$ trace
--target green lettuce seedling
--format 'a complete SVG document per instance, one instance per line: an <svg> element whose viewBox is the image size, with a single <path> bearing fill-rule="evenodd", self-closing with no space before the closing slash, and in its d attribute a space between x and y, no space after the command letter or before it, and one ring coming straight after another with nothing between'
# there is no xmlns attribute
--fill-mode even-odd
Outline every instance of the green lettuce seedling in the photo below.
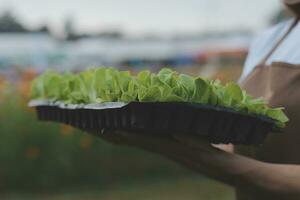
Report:
<svg viewBox="0 0 300 200"><path fill-rule="evenodd" d="M230 83L223 85L217 80L212 80L180 74L170 69L165 68L156 74L146 70L139 73L135 76L126 71L120 71L113 68L107 68L101 67L86 70L77 74L69 73L60 74L53 71L47 71L32 81L31 88L31 99L38 99L64 102L71 104L89 104L107 102L182 102L197 103L230 108L238 112L266 116L275 120L277 127L284 127L288 119L284 113L282 108L269 108L266 101L260 98L254 99L244 91L235 83Z"/></svg>

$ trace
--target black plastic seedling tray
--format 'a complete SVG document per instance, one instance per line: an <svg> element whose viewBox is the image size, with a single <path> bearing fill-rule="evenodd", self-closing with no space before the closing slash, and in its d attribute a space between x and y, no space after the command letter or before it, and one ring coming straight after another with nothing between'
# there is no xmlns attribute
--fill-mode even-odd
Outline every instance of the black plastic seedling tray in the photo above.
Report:
<svg viewBox="0 0 300 200"><path fill-rule="evenodd" d="M277 132L275 122L271 119L266 117L240 113L228 108L190 103L164 102L142 103L144 102L133 102L126 104L122 104L116 105L112 103L113 106L107 106L107 104L92 106L71 106L59 104L39 104L33 105L37 111L38 119L44 121L52 121L67 124L77 128L91 132L99 132L103 130L108 130L112 131L117 130L130 131L142 134L156 134L160 135L185 134L200 136L207 139L211 142L217 144L221 143L226 144L230 143L235 144L254 145L258 145L263 143L267 135L272 132Z"/></svg>

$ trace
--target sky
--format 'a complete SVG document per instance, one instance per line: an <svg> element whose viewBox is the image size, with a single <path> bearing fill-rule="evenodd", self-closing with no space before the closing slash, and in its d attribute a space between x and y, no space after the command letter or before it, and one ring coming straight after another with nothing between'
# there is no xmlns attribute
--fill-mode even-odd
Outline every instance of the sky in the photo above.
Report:
<svg viewBox="0 0 300 200"><path fill-rule="evenodd" d="M12 10L20 19L24 23L28 26L33 28L45 23L49 24L51 29L56 32L61 31L66 18L73 18L75 26L77 31L95 32L106 28L111 29L120 29L130 34L143 34L147 33L164 34L199 32L210 30L227 30L240 28L244 28L256 31L265 28L270 17L279 10L281 5L280 0L0 0L0 13L6 10Z"/></svg>

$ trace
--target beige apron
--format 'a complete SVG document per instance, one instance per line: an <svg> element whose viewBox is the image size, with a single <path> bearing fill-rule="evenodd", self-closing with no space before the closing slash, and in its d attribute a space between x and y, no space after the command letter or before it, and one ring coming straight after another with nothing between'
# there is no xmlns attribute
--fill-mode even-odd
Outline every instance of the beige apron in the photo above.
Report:
<svg viewBox="0 0 300 200"><path fill-rule="evenodd" d="M267 60L288 35L297 24L299 20L297 18L287 32L276 44L263 60L245 79L241 84L242 88L246 90L251 95L255 97L262 97L266 99L271 107L285 107L285 112L290 119L290 121L282 133L274 133L269 135L262 146L253 148L241 146L235 146L235 152L266 162L289 164L300 164L300 65L296 65L280 62L274 62L270 65L265 64ZM250 197L243 194L242 188L237 187L237 195L238 199L247 199ZM256 194L254 199L264 199L262 195Z"/></svg>
<svg viewBox="0 0 300 200"><path fill-rule="evenodd" d="M263 161L279 163L287 163L300 164L300 88L300 65L295 65L279 62L274 62L270 65L265 65L266 61L289 34L294 27L295 27L299 20L295 20L295 21L284 36L279 40L268 54L263 60L245 79L241 84L242 88L246 90L251 95L255 97L262 97L266 99L271 107L285 107L285 112L290 119L290 121L282 133L276 134L270 134L264 144L260 147L255 149L255 152L251 151L249 153L249 148L236 147L237 152L250 156Z"/></svg>

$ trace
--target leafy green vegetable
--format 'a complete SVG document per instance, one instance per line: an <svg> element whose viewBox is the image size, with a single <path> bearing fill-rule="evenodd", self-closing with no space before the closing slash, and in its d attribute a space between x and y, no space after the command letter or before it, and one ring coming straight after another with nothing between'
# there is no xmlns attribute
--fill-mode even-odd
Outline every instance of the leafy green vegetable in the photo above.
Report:
<svg viewBox="0 0 300 200"><path fill-rule="evenodd" d="M278 127L284 127L288 119L284 113L282 108L269 108L266 101L262 99L255 99L248 95L235 83L230 83L223 85L217 80L210 80L199 77L193 77L178 73L170 69L164 68L159 73L155 74L148 71L142 71L135 76L126 71L119 71L113 68L92 68L77 74L70 73L60 74L53 71L47 71L32 82L31 89L31 99L41 99L76 104L81 103L85 104L107 102L130 102L134 101L147 102L186 102L206 104L217 106L229 107L239 112L266 116L275 120Z"/></svg>

